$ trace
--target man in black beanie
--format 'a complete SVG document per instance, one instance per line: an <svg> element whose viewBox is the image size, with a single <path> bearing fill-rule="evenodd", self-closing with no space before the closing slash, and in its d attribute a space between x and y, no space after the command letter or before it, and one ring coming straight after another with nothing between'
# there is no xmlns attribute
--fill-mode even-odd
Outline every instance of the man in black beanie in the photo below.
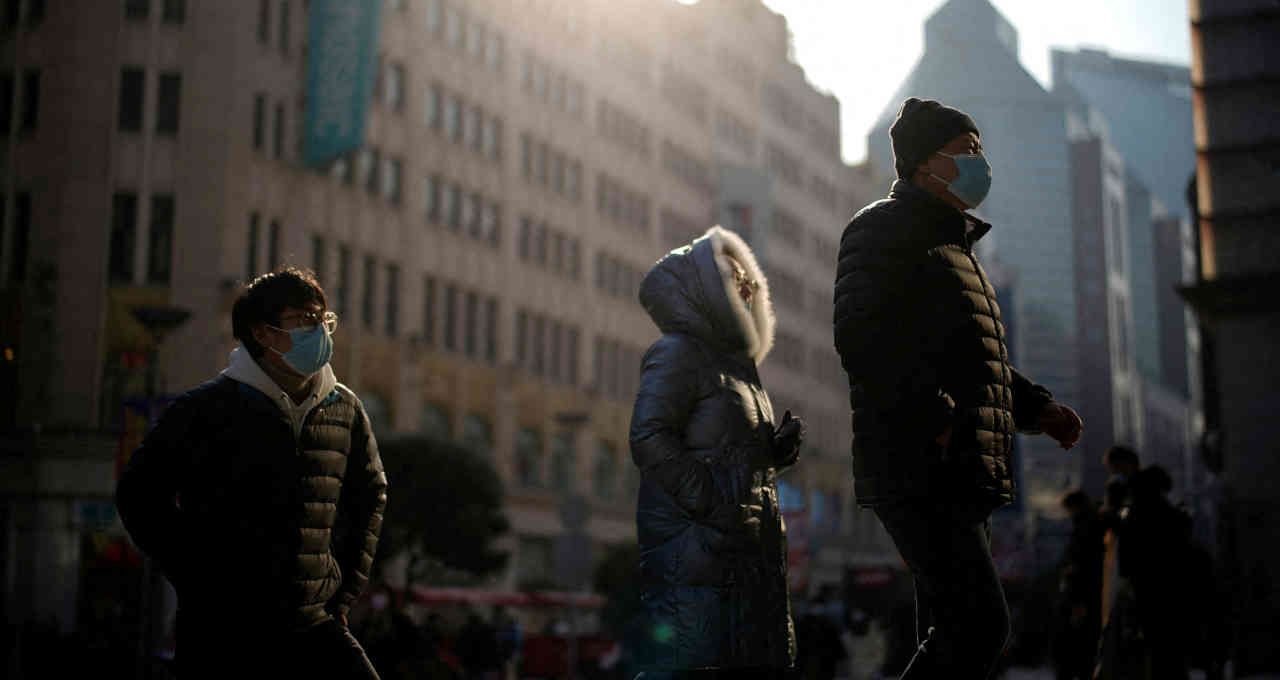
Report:
<svg viewBox="0 0 1280 680"><path fill-rule="evenodd" d="M904 678L988 678L1011 632L1008 609L990 551L990 512L1015 498L1011 442L1015 432L1048 434L1068 450L1078 441L1083 425L1077 414L1010 366L996 295L972 249L991 226L968 213L985 199L992 179L973 118L938 101L909 98L890 129L898 178L888 197L858 211L841 238L835 287L834 340L849 378L855 488L858 504L874 509L912 573L916 589L919 648Z"/></svg>

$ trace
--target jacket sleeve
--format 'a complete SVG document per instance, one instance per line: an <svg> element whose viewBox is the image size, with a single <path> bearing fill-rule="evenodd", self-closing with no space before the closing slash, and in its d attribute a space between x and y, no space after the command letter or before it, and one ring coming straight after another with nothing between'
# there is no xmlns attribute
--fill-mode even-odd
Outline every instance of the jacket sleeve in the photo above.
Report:
<svg viewBox="0 0 1280 680"><path fill-rule="evenodd" d="M944 319L929 281L921 281L916 256L908 251L867 243L870 239L861 234L855 218L841 242L834 299L834 343L850 382L850 400L855 422L862 417L875 418L896 431L905 426L927 433L930 439L943 431L953 416L954 400L943 389L942 361L947 331L942 325ZM917 257L927 257L923 250Z"/></svg>
<svg viewBox="0 0 1280 680"><path fill-rule="evenodd" d="M1049 390L1042 386L1034 383L1018 371L1010 367L1012 377L1013 413L1016 427L1021 432L1027 434L1040 434L1038 423L1039 415L1045 405L1053 401L1053 397Z"/></svg>
<svg viewBox="0 0 1280 680"><path fill-rule="evenodd" d="M713 484L709 467L685 453L683 432L698 395L698 357L695 350L677 336L666 336L653 345L643 356L639 390L634 404L629 437L633 460L640 469L643 477L654 481L685 509L698 517L705 516L713 502Z"/></svg>
<svg viewBox="0 0 1280 680"><path fill-rule="evenodd" d="M185 538L188 534L184 515L178 504L178 495L190 461L190 434L195 426L199 407L190 392L181 396L165 410L153 428L130 458L117 485L115 500L120 516L134 543L156 563L173 582L180 580Z"/></svg>
<svg viewBox="0 0 1280 680"><path fill-rule="evenodd" d="M325 608L334 616L345 616L369 580L387 501L387 482L370 423L362 406L357 406L358 413L352 433L352 441L340 504L341 511L338 520L344 524L341 533L347 538L339 544L337 558L342 576L342 584Z"/></svg>

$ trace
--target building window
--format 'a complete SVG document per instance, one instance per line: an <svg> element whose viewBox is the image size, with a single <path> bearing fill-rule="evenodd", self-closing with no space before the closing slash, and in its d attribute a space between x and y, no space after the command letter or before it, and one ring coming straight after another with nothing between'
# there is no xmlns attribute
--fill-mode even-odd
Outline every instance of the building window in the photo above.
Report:
<svg viewBox="0 0 1280 680"><path fill-rule="evenodd" d="M433 34L437 33L442 23L442 0L425 0L425 6L423 9L423 16L425 27L428 33Z"/></svg>
<svg viewBox="0 0 1280 680"><path fill-rule="evenodd" d="M541 376L545 374L545 361L546 355L545 348L546 326L546 320L541 317L535 317L532 324L532 341L531 345L532 357L532 363L531 370L534 375Z"/></svg>
<svg viewBox="0 0 1280 680"><path fill-rule="evenodd" d="M447 285L445 291L445 299L444 339L443 343L446 350L456 351L458 346L457 339L458 298L460 293L455 285Z"/></svg>
<svg viewBox="0 0 1280 680"><path fill-rule="evenodd" d="M577 328L570 327L567 332L567 336L565 352L565 361L567 365L567 370L566 381L569 385L574 386L578 385L579 368L578 370L579 356L579 332Z"/></svg>
<svg viewBox="0 0 1280 680"><path fill-rule="evenodd" d="M464 331L463 346L464 354L468 357L476 357L479 347L479 303L478 296L473 292L467 292L465 296L464 315Z"/></svg>
<svg viewBox="0 0 1280 680"><path fill-rule="evenodd" d="M440 218L440 200L441 202L440 180L437 175L432 175L427 177L424 183L424 196L423 200L424 215L427 222L432 223L438 222Z"/></svg>
<svg viewBox="0 0 1280 680"><path fill-rule="evenodd" d="M456 184L451 183L445 188L443 206L444 214L447 226L451 231L456 232L460 230L462 225L462 217L464 200L463 200L461 188Z"/></svg>
<svg viewBox="0 0 1280 680"><path fill-rule="evenodd" d="M422 339L425 346L432 348L435 344L436 312L436 282L434 277L428 275L424 278L423 297L423 308Z"/></svg>
<svg viewBox="0 0 1280 680"><path fill-rule="evenodd" d="M156 133L161 134L172 135L178 133L179 125L182 76L178 73L160 73L159 79L157 106Z"/></svg>
<svg viewBox="0 0 1280 680"><path fill-rule="evenodd" d="M485 322L484 326L485 344L484 358L489 364L497 364L498 344L497 336L498 324L498 302L496 298L491 297L486 300L485 309Z"/></svg>
<svg viewBox="0 0 1280 680"><path fill-rule="evenodd" d="M392 64L388 72L388 80L385 94L387 106L393 111L398 113L403 111L405 72L403 65L399 64Z"/></svg>
<svg viewBox="0 0 1280 680"><path fill-rule="evenodd" d="M516 314L514 334L515 340L515 363L520 366L524 366L527 359L528 314L523 310L518 310Z"/></svg>
<svg viewBox="0 0 1280 680"><path fill-rule="evenodd" d="M124 13L126 19L135 20L144 20L148 18L150 9L150 0L125 0L124 5Z"/></svg>
<svg viewBox="0 0 1280 680"><path fill-rule="evenodd" d="M484 156L492 160L498 160L501 154L500 151L501 147L500 143L503 125L501 120L495 117L491 117L485 120L483 129L482 152Z"/></svg>
<svg viewBox="0 0 1280 680"><path fill-rule="evenodd" d="M123 67L121 73L120 95L118 115L118 126L120 131L131 132L139 132L142 128L143 118L145 83L145 71L138 67ZM7 133L7 117L5 117L6 131ZM6 97L5 105L9 104Z"/></svg>
<svg viewBox="0 0 1280 680"><path fill-rule="evenodd" d="M185 22L185 14L186 4L185 0L164 0L162 8L162 21L165 23L181 25Z"/></svg>
<svg viewBox="0 0 1280 680"><path fill-rule="evenodd" d="M524 488L536 488L542 486L541 473L542 454L540 433L535 428L522 428L517 433L515 439L516 466L518 483Z"/></svg>
<svg viewBox="0 0 1280 680"><path fill-rule="evenodd" d="M443 406L431 403L424 404L420 422L420 431L425 434L445 439L451 438L451 428L448 410Z"/></svg>
<svg viewBox="0 0 1280 680"><path fill-rule="evenodd" d="M260 217L258 213L254 212L249 215L246 261L246 280L250 282L254 280L258 274L258 245L260 238Z"/></svg>
<svg viewBox="0 0 1280 680"><path fill-rule="evenodd" d="M446 139L452 142L458 142L461 138L461 104L457 97L451 94L446 94L444 98L444 131Z"/></svg>
<svg viewBox="0 0 1280 680"><path fill-rule="evenodd" d="M597 445L595 468L593 477L596 496L602 500L611 500L615 494L617 471L617 454L613 445L606 441L600 440Z"/></svg>
<svg viewBox="0 0 1280 680"><path fill-rule="evenodd" d="M388 336L393 337L397 335L398 331L399 303L399 267L393 264L387 267L387 280L385 326L385 331Z"/></svg>
<svg viewBox="0 0 1280 680"><path fill-rule="evenodd" d="M12 242L9 280L14 283L20 283L25 281L28 261L31 226L31 195L25 191L16 195L14 211Z"/></svg>
<svg viewBox="0 0 1280 680"><path fill-rule="evenodd" d="M363 180L366 189L370 194L377 195L380 189L379 183L380 153L376 147L371 149L366 149L362 157L362 162L365 167L365 172Z"/></svg>
<svg viewBox="0 0 1280 680"><path fill-rule="evenodd" d="M548 329L549 333L548 342L549 355L547 363L549 376L553 382L558 382L562 379L561 367L562 369L561 357L562 325L558 322L552 320L548 325Z"/></svg>
<svg viewBox="0 0 1280 680"><path fill-rule="evenodd" d="M440 126L441 90L439 83L433 83L424 90L424 124L433 129L437 129Z"/></svg>
<svg viewBox="0 0 1280 680"><path fill-rule="evenodd" d="M167 284L171 281L172 267L172 253L175 213L175 202L172 194L153 196L151 202L151 221L149 237L147 282L151 284Z"/></svg>
<svg viewBox="0 0 1280 680"><path fill-rule="evenodd" d="M283 154L285 131L284 107L282 103L277 103L274 112L273 141L272 153L274 158L280 159Z"/></svg>
<svg viewBox="0 0 1280 680"><path fill-rule="evenodd" d="M351 253L349 247L340 244L338 248L338 278L336 294L337 311L340 316L345 316L350 308L349 304L351 267Z"/></svg>
<svg viewBox="0 0 1280 680"><path fill-rule="evenodd" d="M327 254L325 241L322 236L316 235L312 237L312 268L317 280L324 284L326 277L326 264Z"/></svg>
<svg viewBox="0 0 1280 680"><path fill-rule="evenodd" d="M37 128L40 99L40 79L41 73L39 69L28 69L24 72L21 108L21 129L25 132L33 131Z"/></svg>
<svg viewBox="0 0 1280 680"><path fill-rule="evenodd" d="M136 235L137 195L130 192L116 192L113 197L112 221L109 242L109 279L112 283L129 284L133 282L134 258Z"/></svg>
<svg viewBox="0 0 1280 680"><path fill-rule="evenodd" d="M402 161L398 158L387 158L384 165L383 189L384 197L393 204L399 205L401 200L401 183Z"/></svg>
<svg viewBox="0 0 1280 680"><path fill-rule="evenodd" d="M463 35L462 19L457 9L452 7L446 6L444 20L445 39L448 45L455 48L461 44Z"/></svg>
<svg viewBox="0 0 1280 680"><path fill-rule="evenodd" d="M257 35L259 43L263 44L267 44L269 40L270 30L270 0L259 0Z"/></svg>
<svg viewBox="0 0 1280 680"><path fill-rule="evenodd" d="M557 492L568 493L574 490L576 455L572 439L569 434L557 434L552 438L551 447L552 486Z"/></svg>
<svg viewBox="0 0 1280 680"><path fill-rule="evenodd" d="M279 258L280 240L281 237L279 220L272 220L269 226L267 249L267 272L275 271L279 266L280 262Z"/></svg>
<svg viewBox="0 0 1280 680"><path fill-rule="evenodd" d="M265 127L266 107L265 94L259 93L254 95L253 119L252 124L252 145L254 150L263 150L265 143Z"/></svg>
<svg viewBox="0 0 1280 680"><path fill-rule="evenodd" d="M364 268L364 280L362 304L362 320L366 329L372 331L375 327L376 268L377 264L375 258L370 255L365 257Z"/></svg>
<svg viewBox="0 0 1280 680"><path fill-rule="evenodd" d="M478 414L469 414L463 418L460 442L462 446L479 456L487 459L492 457L493 440L492 427L487 418Z"/></svg>
<svg viewBox="0 0 1280 680"><path fill-rule="evenodd" d="M289 0L282 0L280 5L279 28L279 42L282 53L286 55L289 53L290 45L290 31L291 27L290 16L290 5Z"/></svg>
<svg viewBox="0 0 1280 680"><path fill-rule="evenodd" d="M499 73L502 69L504 58L504 44L503 37L498 32L490 32L488 38L485 49L485 61L489 69Z"/></svg>

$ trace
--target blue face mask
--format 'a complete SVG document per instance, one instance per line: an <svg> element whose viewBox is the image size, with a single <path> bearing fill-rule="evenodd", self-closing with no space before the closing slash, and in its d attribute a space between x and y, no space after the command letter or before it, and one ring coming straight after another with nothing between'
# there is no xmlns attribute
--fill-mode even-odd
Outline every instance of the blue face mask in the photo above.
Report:
<svg viewBox="0 0 1280 680"><path fill-rule="evenodd" d="M976 208L987 196L992 183L991 168L985 157L979 154L948 154L941 152L935 152L939 155L953 159L959 174L947 184L948 190L969 208ZM947 182L941 178L931 174L936 180Z"/></svg>
<svg viewBox="0 0 1280 680"><path fill-rule="evenodd" d="M331 359L333 347L332 337L323 324L308 328L298 328L287 330L271 327L289 334L292 344L291 350L282 353L277 351L291 368L302 375L311 376L320 371Z"/></svg>

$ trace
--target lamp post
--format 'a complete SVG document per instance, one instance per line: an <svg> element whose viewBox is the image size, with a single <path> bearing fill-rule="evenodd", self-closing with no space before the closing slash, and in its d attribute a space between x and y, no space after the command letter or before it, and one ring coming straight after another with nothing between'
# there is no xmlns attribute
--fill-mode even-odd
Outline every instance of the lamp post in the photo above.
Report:
<svg viewBox="0 0 1280 680"><path fill-rule="evenodd" d="M133 317L148 330L153 340L148 356L146 371L146 407L148 432L156 419L155 404L157 393L159 351L165 336L185 323L191 313L182 307L163 305L137 307L132 310ZM150 557L144 556L142 564L142 587L140 591L139 614L139 637L136 652L136 677L141 680L150 676L150 658L154 645L155 595L160 585L155 576Z"/></svg>

